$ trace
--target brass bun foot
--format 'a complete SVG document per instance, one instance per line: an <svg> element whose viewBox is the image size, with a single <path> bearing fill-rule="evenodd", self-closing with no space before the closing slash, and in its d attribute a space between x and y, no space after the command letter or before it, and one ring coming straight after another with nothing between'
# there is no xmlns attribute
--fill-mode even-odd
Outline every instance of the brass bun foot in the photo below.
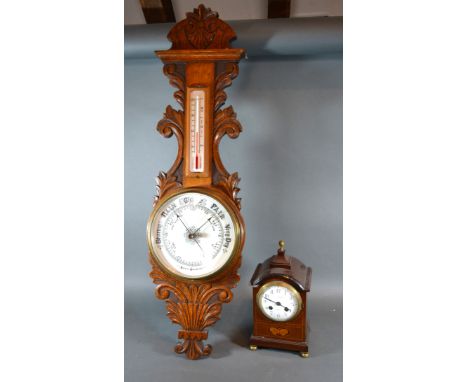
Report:
<svg viewBox="0 0 468 382"><path fill-rule="evenodd" d="M257 345L252 345L251 343L250 348L251 351L256 351L257 349Z"/></svg>
<svg viewBox="0 0 468 382"><path fill-rule="evenodd" d="M300 352L300 356L303 358L309 358L309 353L307 352Z"/></svg>

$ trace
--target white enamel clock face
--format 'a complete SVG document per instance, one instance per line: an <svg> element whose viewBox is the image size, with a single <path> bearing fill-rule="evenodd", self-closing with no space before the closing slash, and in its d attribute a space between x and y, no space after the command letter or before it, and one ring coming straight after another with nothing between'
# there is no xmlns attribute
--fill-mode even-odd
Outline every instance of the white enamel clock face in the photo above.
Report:
<svg viewBox="0 0 468 382"><path fill-rule="evenodd" d="M257 304L263 314L268 318L274 321L288 321L294 318L299 313L302 308L302 300L297 290L287 283L279 281L272 281L263 285L260 289L257 295Z"/></svg>
<svg viewBox="0 0 468 382"><path fill-rule="evenodd" d="M235 220L231 215L228 210L221 202L209 195L197 192L185 192L177 195L169 199L159 208L150 221L149 228L149 241L152 252L163 266L176 275L189 278L200 278L208 276L220 270L230 259L237 244L237 240Z"/></svg>

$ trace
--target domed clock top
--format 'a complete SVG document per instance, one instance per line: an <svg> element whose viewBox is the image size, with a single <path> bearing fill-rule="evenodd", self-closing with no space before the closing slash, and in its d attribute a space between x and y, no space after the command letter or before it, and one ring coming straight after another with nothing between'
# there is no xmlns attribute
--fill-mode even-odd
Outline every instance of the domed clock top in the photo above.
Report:
<svg viewBox="0 0 468 382"><path fill-rule="evenodd" d="M310 289L312 269L303 264L301 261L294 257L286 255L285 246L285 242L280 240L277 254L269 258L262 263L257 265L257 267L250 281L252 286L257 286L262 284L267 280L277 278L284 278L290 282L300 290L308 293Z"/></svg>

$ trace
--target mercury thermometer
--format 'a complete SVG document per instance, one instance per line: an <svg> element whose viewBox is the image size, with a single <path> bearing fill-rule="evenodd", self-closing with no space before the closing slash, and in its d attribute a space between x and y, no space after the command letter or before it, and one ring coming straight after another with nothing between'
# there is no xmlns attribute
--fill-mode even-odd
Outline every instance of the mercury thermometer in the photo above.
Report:
<svg viewBox="0 0 468 382"><path fill-rule="evenodd" d="M202 90L192 90L190 93L190 171L200 173L204 171L204 134L205 128L205 92Z"/></svg>

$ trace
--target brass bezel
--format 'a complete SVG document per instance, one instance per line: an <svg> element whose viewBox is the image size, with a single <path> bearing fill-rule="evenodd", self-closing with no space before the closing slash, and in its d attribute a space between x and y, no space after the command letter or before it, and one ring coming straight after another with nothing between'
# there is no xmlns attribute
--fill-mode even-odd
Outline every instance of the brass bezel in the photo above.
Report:
<svg viewBox="0 0 468 382"><path fill-rule="evenodd" d="M243 231L239 214L233 207L218 196L218 192L211 188L193 187L184 188L165 196L161 199L160 199L150 215L147 224L147 242L151 255L164 272L180 280L196 280L213 279L224 271L226 267L232 263L239 253L241 249ZM164 205L172 199L178 197L182 194L193 192L204 194L214 199L224 207L229 213L234 225L234 247L231 254L222 267L214 272L194 277L173 271L169 266L165 264L164 260L160 259L153 245L152 225L158 219Z"/></svg>
<svg viewBox="0 0 468 382"><path fill-rule="evenodd" d="M262 314L268 319L275 322L287 322L292 320L297 317L302 310L302 299L300 294L295 287L286 282L278 280L272 280L274 281L269 281L262 285L258 291L256 297L256 302L259 309ZM294 296L298 302L298 308L295 314L286 320L282 320L274 319L266 314L260 301L266 290L273 286L279 286L284 287L291 291Z"/></svg>

